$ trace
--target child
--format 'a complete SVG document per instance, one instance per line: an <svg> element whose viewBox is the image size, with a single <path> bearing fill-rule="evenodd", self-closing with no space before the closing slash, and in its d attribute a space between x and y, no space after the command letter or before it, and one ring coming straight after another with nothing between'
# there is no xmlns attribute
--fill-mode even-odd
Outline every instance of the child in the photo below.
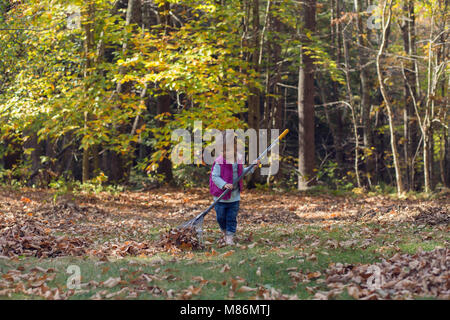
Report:
<svg viewBox="0 0 450 320"><path fill-rule="evenodd" d="M223 152L216 158L212 166L210 177L210 192L214 197L214 201L227 189L232 190L215 205L216 217L221 230L225 237L225 243L228 245L234 245L233 237L236 231L238 209L239 211L240 192L243 188L242 179L236 188L233 188L233 184L244 171L242 155L237 154L237 140L233 133L228 132L225 136ZM253 173L255 168L254 166L250 172ZM259 166L259 160L255 162Z"/></svg>

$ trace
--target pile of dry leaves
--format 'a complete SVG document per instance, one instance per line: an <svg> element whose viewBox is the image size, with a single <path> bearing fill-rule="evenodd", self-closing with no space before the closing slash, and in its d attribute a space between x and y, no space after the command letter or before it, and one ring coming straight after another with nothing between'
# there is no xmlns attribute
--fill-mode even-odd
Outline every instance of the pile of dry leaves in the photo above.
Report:
<svg viewBox="0 0 450 320"><path fill-rule="evenodd" d="M420 224L437 225L450 225L450 212L442 207L428 207L424 208L418 207L420 213L415 216L415 221Z"/></svg>
<svg viewBox="0 0 450 320"><path fill-rule="evenodd" d="M134 241L126 241L123 243L119 243L108 241L102 244L98 247L89 251L89 254L99 257L103 258L111 256L117 257L134 256L149 256L155 254L156 250L153 244L147 241L140 242Z"/></svg>
<svg viewBox="0 0 450 320"><path fill-rule="evenodd" d="M57 237L50 234L51 231L44 223L32 218L24 218L0 223L0 255L5 256L19 256L52 257L67 255L77 256L86 254L86 249L90 243L88 240L81 238L70 238L66 236Z"/></svg>
<svg viewBox="0 0 450 320"><path fill-rule="evenodd" d="M403 255L397 254L391 258L382 262L369 265L357 265L336 263L331 265L326 272L326 280L327 284L332 290L328 292L318 292L315 296L316 299L329 299L347 289L348 294L357 299L409 299L418 296L431 296L443 299L450 299L450 249L446 248L442 248L427 252L421 251L414 255L404 254Z"/></svg>
<svg viewBox="0 0 450 320"><path fill-rule="evenodd" d="M70 219L68 218L75 219L81 219L85 217L88 212L89 207L78 206L75 202L71 201L63 200L55 204L49 203L51 204L45 204L41 205L34 211L36 216L42 216L42 217L55 219L57 218Z"/></svg>
<svg viewBox="0 0 450 320"><path fill-rule="evenodd" d="M354 217L358 220L367 221L391 222L396 221L404 221L413 222L417 224L430 225L450 225L450 210L449 205L444 203L440 206L416 204L408 204L398 204L380 205L373 207L365 211L360 211L358 215Z"/></svg>
<svg viewBox="0 0 450 320"><path fill-rule="evenodd" d="M42 297L46 299L53 299L58 300L67 298L69 294L68 292L63 292L62 288L50 288L47 284L55 279L57 270L52 268L46 269L38 267L32 268L29 272L25 272L20 266L18 269L11 269L4 273L0 279L0 296L6 296L10 297L14 293L36 296Z"/></svg>
<svg viewBox="0 0 450 320"><path fill-rule="evenodd" d="M171 229L165 233L161 234L161 238L158 244L159 246L167 248L172 247L176 247L181 249L190 250L198 250L203 248L202 244L198 237L197 233L194 228L180 228L176 229Z"/></svg>

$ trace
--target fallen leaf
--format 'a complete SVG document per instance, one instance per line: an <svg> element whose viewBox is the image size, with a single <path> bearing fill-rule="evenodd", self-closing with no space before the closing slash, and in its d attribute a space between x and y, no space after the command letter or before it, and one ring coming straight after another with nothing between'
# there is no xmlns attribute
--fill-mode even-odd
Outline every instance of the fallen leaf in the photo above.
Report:
<svg viewBox="0 0 450 320"><path fill-rule="evenodd" d="M103 286L110 288L112 288L119 284L121 280L121 278L120 277L116 278L110 277L110 278L106 280L103 282Z"/></svg>
<svg viewBox="0 0 450 320"><path fill-rule="evenodd" d="M220 255L220 257L224 257L222 258L230 256L233 254L234 254L235 251L233 250L229 250L231 251L228 251Z"/></svg>
<svg viewBox="0 0 450 320"><path fill-rule="evenodd" d="M241 286L237 291L238 292L242 292L240 293L246 292L250 292L258 290L256 289L258 288L253 288L246 286Z"/></svg>
<svg viewBox="0 0 450 320"><path fill-rule="evenodd" d="M227 264L226 263L220 271L222 273L227 272L232 268Z"/></svg>

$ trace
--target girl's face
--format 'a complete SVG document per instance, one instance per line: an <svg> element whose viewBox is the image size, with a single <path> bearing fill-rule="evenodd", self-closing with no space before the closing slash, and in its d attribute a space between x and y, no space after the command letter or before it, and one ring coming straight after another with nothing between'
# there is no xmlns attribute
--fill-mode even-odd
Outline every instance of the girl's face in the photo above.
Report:
<svg viewBox="0 0 450 320"><path fill-rule="evenodd" d="M230 141L224 141L223 150L223 154L225 158L226 160L227 158L227 162L235 162L235 160L237 156L237 142L236 138L231 139L233 140L230 139Z"/></svg>

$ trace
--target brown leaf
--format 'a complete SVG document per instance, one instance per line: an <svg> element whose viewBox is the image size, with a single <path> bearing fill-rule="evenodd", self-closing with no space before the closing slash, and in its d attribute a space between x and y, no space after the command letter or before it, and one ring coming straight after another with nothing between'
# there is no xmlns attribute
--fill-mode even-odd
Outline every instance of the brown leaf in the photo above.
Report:
<svg viewBox="0 0 450 320"><path fill-rule="evenodd" d="M229 250L231 251L228 251L220 255L220 257L224 258L225 257L232 256L230 255L234 254L235 251L233 250Z"/></svg>
<svg viewBox="0 0 450 320"><path fill-rule="evenodd" d="M222 273L227 272L232 268L227 264L225 264L220 271Z"/></svg>
<svg viewBox="0 0 450 320"><path fill-rule="evenodd" d="M310 279L315 279L320 277L321 276L321 272L317 271L318 272L312 272L307 274L307 278Z"/></svg>
<svg viewBox="0 0 450 320"><path fill-rule="evenodd" d="M257 290L257 288L253 288L246 286L241 286L238 290L237 292L252 292Z"/></svg>
<svg viewBox="0 0 450 320"><path fill-rule="evenodd" d="M110 288L112 288L116 286L120 283L121 279L120 277L116 278L110 277L110 278L106 280L103 282L103 286Z"/></svg>

